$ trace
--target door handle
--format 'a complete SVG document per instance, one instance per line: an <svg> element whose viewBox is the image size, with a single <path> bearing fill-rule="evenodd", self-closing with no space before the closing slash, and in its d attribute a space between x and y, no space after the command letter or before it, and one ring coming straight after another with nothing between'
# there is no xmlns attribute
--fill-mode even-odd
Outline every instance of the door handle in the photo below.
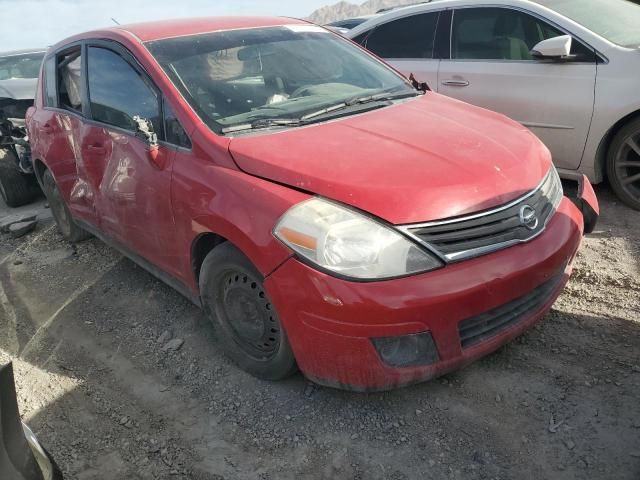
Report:
<svg viewBox="0 0 640 480"><path fill-rule="evenodd" d="M450 80L446 80L442 81L442 84L447 86L464 87L468 86L470 84L469 81L463 80L456 80L452 79Z"/></svg>
<svg viewBox="0 0 640 480"><path fill-rule="evenodd" d="M87 147L90 152L91 152L99 154L103 154L106 153L106 150L104 146L98 145L90 145Z"/></svg>

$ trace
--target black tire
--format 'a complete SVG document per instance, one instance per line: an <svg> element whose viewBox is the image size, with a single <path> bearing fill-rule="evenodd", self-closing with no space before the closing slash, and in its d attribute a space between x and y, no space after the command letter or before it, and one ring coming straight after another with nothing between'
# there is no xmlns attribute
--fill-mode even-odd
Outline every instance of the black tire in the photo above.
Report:
<svg viewBox="0 0 640 480"><path fill-rule="evenodd" d="M68 208L65 203L49 170L46 170L42 176L42 181L44 192L47 198L53 216L60 232L68 241L75 243L88 239L91 235L75 223Z"/></svg>
<svg viewBox="0 0 640 480"><path fill-rule="evenodd" d="M213 323L220 340L220 344L227 355L242 369L258 378L266 380L281 380L297 372L297 365L285 331L280 323L277 313L268 298L263 286L263 278L247 258L230 243L223 243L215 248L208 254L203 263L200 276L200 291L205 312Z"/></svg>
<svg viewBox="0 0 640 480"><path fill-rule="evenodd" d="M10 207L15 208L32 202L39 193L39 188L36 181L35 176L21 173L17 167L17 159L12 151L6 150L0 148L0 195L6 204Z"/></svg>
<svg viewBox="0 0 640 480"><path fill-rule="evenodd" d="M608 151L607 162L607 173L610 184L619 199L629 206L640 211L640 118L636 118L621 129L615 136L612 141Z"/></svg>

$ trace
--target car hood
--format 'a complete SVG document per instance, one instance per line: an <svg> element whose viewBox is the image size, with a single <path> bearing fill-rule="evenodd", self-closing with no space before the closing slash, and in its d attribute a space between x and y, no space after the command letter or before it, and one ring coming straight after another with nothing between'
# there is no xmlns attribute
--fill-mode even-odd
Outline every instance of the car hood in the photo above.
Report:
<svg viewBox="0 0 640 480"><path fill-rule="evenodd" d="M37 82L37 78L30 78L26 79L18 78L13 79L0 80L0 98L7 98L15 100L33 100L35 97Z"/></svg>
<svg viewBox="0 0 640 480"><path fill-rule="evenodd" d="M267 132L232 139L229 145L230 152L240 169L248 173L332 199L366 211L394 224L422 222L451 217L491 208L508 202L535 188L547 172L551 164L549 152L536 137L522 126L501 115L436 94L430 93L423 96L373 111L323 123L276 132Z"/></svg>

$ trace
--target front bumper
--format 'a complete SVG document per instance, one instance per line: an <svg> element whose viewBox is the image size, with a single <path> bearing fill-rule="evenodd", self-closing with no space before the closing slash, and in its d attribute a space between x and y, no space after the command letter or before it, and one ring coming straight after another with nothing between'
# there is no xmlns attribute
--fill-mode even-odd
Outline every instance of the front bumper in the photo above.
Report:
<svg viewBox="0 0 640 480"><path fill-rule="evenodd" d="M400 279L366 283L347 281L325 274L291 258L265 280L265 286L285 328L299 366L306 376L320 384L358 391L385 390L429 379L458 368L493 351L522 333L542 317L550 308L569 278L573 259L581 242L584 227L582 213L574 203L564 198L544 233L533 240L501 251L448 266L442 269ZM459 330L460 323L522 297L554 278L556 282L544 302L525 312L513 323L480 342L462 348ZM372 342L372 338L405 336L430 331L438 354L437 363L398 368L391 367L383 362Z"/></svg>

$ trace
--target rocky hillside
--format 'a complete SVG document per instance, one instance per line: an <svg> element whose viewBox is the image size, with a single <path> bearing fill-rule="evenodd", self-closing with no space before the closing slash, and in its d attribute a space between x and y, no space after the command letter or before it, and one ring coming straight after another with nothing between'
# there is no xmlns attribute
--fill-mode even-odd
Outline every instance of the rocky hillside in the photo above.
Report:
<svg viewBox="0 0 640 480"><path fill-rule="evenodd" d="M356 4L345 1L341 1L333 5L326 6L319 9L314 12L309 16L309 20L319 24L325 24L336 20L370 14L374 13L381 9L401 5L409 4L418 2L418 0L368 0L361 4Z"/></svg>

